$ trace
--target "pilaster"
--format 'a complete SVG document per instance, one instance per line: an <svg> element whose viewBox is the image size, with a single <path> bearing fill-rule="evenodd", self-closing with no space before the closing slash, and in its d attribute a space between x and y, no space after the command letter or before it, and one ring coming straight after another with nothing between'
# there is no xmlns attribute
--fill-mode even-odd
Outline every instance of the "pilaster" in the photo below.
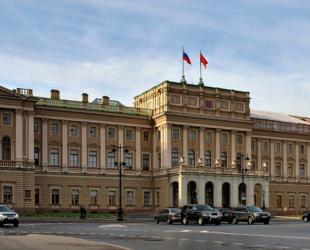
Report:
<svg viewBox="0 0 310 250"><path fill-rule="evenodd" d="M299 159L299 146L300 146L299 142L295 142L295 170L296 182L300 181L299 180L299 166L300 168Z"/></svg>
<svg viewBox="0 0 310 250"><path fill-rule="evenodd" d="M282 146L283 152L283 177L285 182L287 179L287 169L288 171L287 166L288 168L287 163L287 142L285 139L283 142L283 148Z"/></svg>
<svg viewBox="0 0 310 250"><path fill-rule="evenodd" d="M306 172L307 176L307 181L309 184L310 180L310 143L307 143L307 152L306 150L307 154L307 168Z"/></svg>
<svg viewBox="0 0 310 250"><path fill-rule="evenodd" d="M261 170L262 168L262 159L261 161L262 155L262 143L261 138L258 138L257 141L257 164L258 170Z"/></svg>
<svg viewBox="0 0 310 250"><path fill-rule="evenodd" d="M216 160L220 160L220 156L221 154L220 150L221 146L221 130L223 129L217 128L216 131L216 151L215 149L216 153L215 151Z"/></svg>
<svg viewBox="0 0 310 250"><path fill-rule="evenodd" d="M136 172L137 174L141 174L141 127L136 127Z"/></svg>
<svg viewBox="0 0 310 250"><path fill-rule="evenodd" d="M23 160L22 161L23 143L23 120L22 116L23 110L16 109L15 111L16 113L16 145L16 163L17 165L21 165Z"/></svg>
<svg viewBox="0 0 310 250"><path fill-rule="evenodd" d="M231 133L231 161L235 161L236 159L236 136L237 130L232 130ZM228 166L231 166L229 163Z"/></svg>
<svg viewBox="0 0 310 250"><path fill-rule="evenodd" d="M105 162L106 163L105 147L106 147L105 139L106 135L106 124L102 124L101 122L100 127L100 171L102 174L105 173L106 166Z"/></svg>
<svg viewBox="0 0 310 250"><path fill-rule="evenodd" d="M62 170L63 172L68 171L68 130L67 125L68 127L68 121L66 120L62 120Z"/></svg>
<svg viewBox="0 0 310 250"><path fill-rule="evenodd" d="M188 144L188 130L189 126L184 125L183 128L183 153L184 161L184 165L187 165L188 160L187 160Z"/></svg>
<svg viewBox="0 0 310 250"><path fill-rule="evenodd" d="M166 140L166 151L167 153L165 158L166 162L165 164L165 168L171 168L171 156L172 150L171 146L172 134L171 130L172 126L172 124L168 123L166 125L166 131L165 129L166 134L165 138Z"/></svg>
<svg viewBox="0 0 310 250"><path fill-rule="evenodd" d="M88 167L87 160L87 122L82 122L82 173L87 172L87 165Z"/></svg>
<svg viewBox="0 0 310 250"><path fill-rule="evenodd" d="M205 149L204 151L205 139L205 129L204 127L200 127L200 134L199 138L200 142L200 151L199 149L200 153L199 151L200 158L204 159L204 153Z"/></svg>
<svg viewBox="0 0 310 250"><path fill-rule="evenodd" d="M33 167L34 165L34 130L34 111L28 111L28 166L29 166Z"/></svg>
<svg viewBox="0 0 310 250"><path fill-rule="evenodd" d="M43 118L42 121L42 164L43 170L48 170L48 142L47 140L48 136L48 126L47 128L48 123L48 119Z"/></svg>
<svg viewBox="0 0 310 250"><path fill-rule="evenodd" d="M270 161L271 165L270 163L271 167L270 165L271 175L271 180L274 180L275 174L275 169L274 154L275 150L274 148L274 144L275 140L273 139L271 139L270 142L270 159L271 157Z"/></svg>

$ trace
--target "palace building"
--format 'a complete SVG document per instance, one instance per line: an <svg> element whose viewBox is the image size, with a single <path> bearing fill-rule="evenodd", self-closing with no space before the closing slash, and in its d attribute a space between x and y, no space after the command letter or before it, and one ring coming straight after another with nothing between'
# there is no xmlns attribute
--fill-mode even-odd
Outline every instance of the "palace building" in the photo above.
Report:
<svg viewBox="0 0 310 250"><path fill-rule="evenodd" d="M19 213L50 212L69 212L78 211L80 203L86 206L88 212L116 212L119 205L119 168L121 168L122 186L121 191L124 213L162 209L168 207L180 207L188 203L208 204L214 207L228 207L233 208L241 204L255 205L264 207L274 215L302 213L310 204L310 124L306 119L268 111L250 110L250 96L248 92L165 81L160 84L134 97L134 107L127 107L105 96L90 103L87 94L83 93L80 101L62 100L58 90L50 90L50 98L34 96L35 90L18 88L12 91L0 85L0 146L2 150L0 161L0 204L6 204Z"/></svg>

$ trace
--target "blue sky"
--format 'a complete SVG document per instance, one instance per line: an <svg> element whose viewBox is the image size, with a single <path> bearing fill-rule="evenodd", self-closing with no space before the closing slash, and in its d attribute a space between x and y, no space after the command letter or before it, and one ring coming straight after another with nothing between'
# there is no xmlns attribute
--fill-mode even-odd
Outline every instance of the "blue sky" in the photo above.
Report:
<svg viewBox="0 0 310 250"><path fill-rule="evenodd" d="M62 99L81 100L81 93L88 93L90 101L104 95L132 107L133 97L165 80L180 81L182 73L181 51L183 46L192 61L192 66L185 64L185 75L188 82L197 84L199 80L199 49L209 62L207 69L203 69L203 82L208 86L232 89L250 92L252 109L256 109L309 116L310 76L310 0L223 0L219 1L209 0L202 1L190 0L158 0L154 1L142 0L60 0L21 0L1 0L0 8L0 85L12 89L19 87L34 89L34 95L48 97L51 89L60 89Z"/></svg>

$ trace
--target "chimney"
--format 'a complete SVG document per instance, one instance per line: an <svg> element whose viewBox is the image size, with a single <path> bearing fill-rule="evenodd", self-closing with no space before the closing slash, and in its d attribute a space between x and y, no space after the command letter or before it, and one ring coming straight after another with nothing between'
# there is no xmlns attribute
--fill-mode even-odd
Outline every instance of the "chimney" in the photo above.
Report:
<svg viewBox="0 0 310 250"><path fill-rule="evenodd" d="M109 97L107 96L103 96L102 99L102 104L109 105Z"/></svg>
<svg viewBox="0 0 310 250"><path fill-rule="evenodd" d="M54 90L53 88L50 92L50 98L53 99L60 99L60 91L58 90Z"/></svg>
<svg viewBox="0 0 310 250"><path fill-rule="evenodd" d="M82 96L82 102L84 102L88 103L88 94L87 93L83 93Z"/></svg>

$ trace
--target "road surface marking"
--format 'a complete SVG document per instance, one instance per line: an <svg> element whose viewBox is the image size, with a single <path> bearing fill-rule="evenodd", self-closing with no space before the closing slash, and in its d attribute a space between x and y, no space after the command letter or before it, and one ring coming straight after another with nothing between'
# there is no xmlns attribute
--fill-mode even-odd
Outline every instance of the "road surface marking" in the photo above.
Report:
<svg viewBox="0 0 310 250"><path fill-rule="evenodd" d="M118 235L121 237L126 236L124 235Z"/></svg>
<svg viewBox="0 0 310 250"><path fill-rule="evenodd" d="M207 233L209 231L203 230L205 231L201 231L201 233Z"/></svg>
<svg viewBox="0 0 310 250"><path fill-rule="evenodd" d="M183 241L188 241L190 239L179 239Z"/></svg>
<svg viewBox="0 0 310 250"><path fill-rule="evenodd" d="M148 237L146 236L139 236L142 237Z"/></svg>
<svg viewBox="0 0 310 250"><path fill-rule="evenodd" d="M192 230L181 230L183 231L179 231L182 232L190 232Z"/></svg>
<svg viewBox="0 0 310 250"><path fill-rule="evenodd" d="M253 245L253 247L265 247L267 245Z"/></svg>
<svg viewBox="0 0 310 250"><path fill-rule="evenodd" d="M206 240L197 240L195 241L202 242L206 242Z"/></svg>
<svg viewBox="0 0 310 250"><path fill-rule="evenodd" d="M278 246L275 247L278 248L284 248L287 249L291 247Z"/></svg>
<svg viewBox="0 0 310 250"><path fill-rule="evenodd" d="M44 232L47 234L51 234L51 232Z"/></svg>
<svg viewBox="0 0 310 250"><path fill-rule="evenodd" d="M165 239L174 240L174 238L173 238L167 238Z"/></svg>
<svg viewBox="0 0 310 250"><path fill-rule="evenodd" d="M235 245L240 245L240 246L245 244L241 243L231 243Z"/></svg>
<svg viewBox="0 0 310 250"><path fill-rule="evenodd" d="M213 243L222 244L226 243L225 242L213 241Z"/></svg>

